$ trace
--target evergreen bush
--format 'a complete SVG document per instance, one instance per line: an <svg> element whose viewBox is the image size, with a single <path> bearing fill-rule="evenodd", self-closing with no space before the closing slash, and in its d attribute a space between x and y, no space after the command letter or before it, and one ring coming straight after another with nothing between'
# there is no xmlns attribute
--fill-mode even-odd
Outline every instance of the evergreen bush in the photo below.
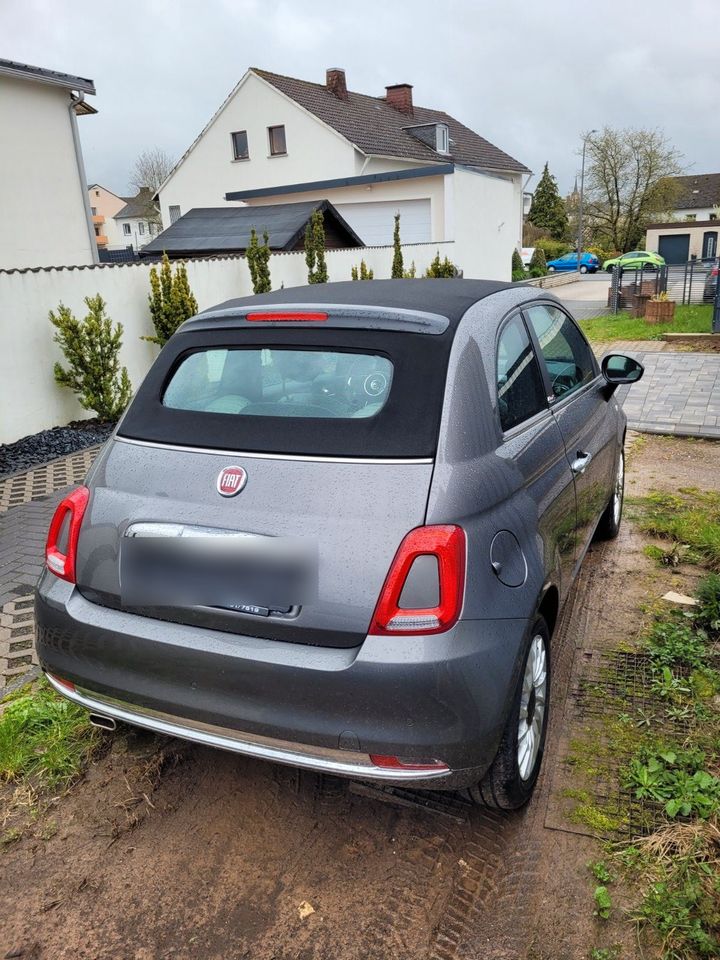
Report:
<svg viewBox="0 0 720 960"><path fill-rule="evenodd" d="M529 273L531 277L540 277L545 276L548 272L546 259L542 247L536 246L529 264Z"/></svg>
<svg viewBox="0 0 720 960"><path fill-rule="evenodd" d="M396 213L394 218L393 249L393 256L391 272L391 278L403 278L404 274L404 264L400 238L400 214Z"/></svg>
<svg viewBox="0 0 720 960"><path fill-rule="evenodd" d="M308 284L328 282L328 274L325 256L325 239L323 211L317 210L312 213L311 219L306 228L304 245L306 262L308 269Z"/></svg>
<svg viewBox="0 0 720 960"><path fill-rule="evenodd" d="M514 249L513 251L511 265L511 277L513 281L518 281L526 279L526 275L521 256L518 250Z"/></svg>
<svg viewBox="0 0 720 960"><path fill-rule="evenodd" d="M351 269L351 280L370 280L374 279L374 270L367 268L365 261L361 259L360 267L353 266Z"/></svg>
<svg viewBox="0 0 720 960"><path fill-rule="evenodd" d="M449 260L447 256L441 262L439 251L425 272L425 278L451 278L455 277L457 272L454 264Z"/></svg>
<svg viewBox="0 0 720 960"><path fill-rule="evenodd" d="M246 257L251 277L253 292L257 294L271 291L272 287L268 262L270 257L269 236L266 230L263 235L263 244L260 246L255 228L251 228L250 242L246 251Z"/></svg>
<svg viewBox="0 0 720 960"><path fill-rule="evenodd" d="M116 420L124 410L130 399L132 389L126 367L120 367L119 355L122 344L123 326L119 323L114 325L106 313L106 302L98 295L84 299L89 312L84 319L78 320L69 308L60 303L56 313L49 311L49 319L56 330L53 340L60 346L67 362L67 368L56 362L54 366L54 376L57 383L74 390L83 409L94 411L102 421Z"/></svg>
<svg viewBox="0 0 720 960"><path fill-rule="evenodd" d="M151 292L148 298L152 323L156 331L155 336L145 336L140 338L157 344L162 347L182 323L198 312L198 304L190 288L185 262L177 264L174 275L167 254L163 254L159 274L155 266L151 268L150 275Z"/></svg>

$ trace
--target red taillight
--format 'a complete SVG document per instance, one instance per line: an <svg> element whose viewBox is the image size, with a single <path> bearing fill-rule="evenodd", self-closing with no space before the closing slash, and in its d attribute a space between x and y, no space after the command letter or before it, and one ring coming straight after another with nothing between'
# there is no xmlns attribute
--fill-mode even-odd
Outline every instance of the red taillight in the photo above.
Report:
<svg viewBox="0 0 720 960"><path fill-rule="evenodd" d="M444 632L454 625L461 612L464 588L466 540L462 528L452 525L419 527L409 532L402 542L391 565L374 612L369 631L370 635L395 635L434 634ZM399 603L408 575L416 558L428 555L437 558L439 581L439 602L437 606L419 609L401 608Z"/></svg>
<svg viewBox="0 0 720 960"><path fill-rule="evenodd" d="M711 276L718 276L718 275L720 268L717 264L711 269Z"/></svg>
<svg viewBox="0 0 720 960"><path fill-rule="evenodd" d="M59 505L51 521L46 544L45 555L47 569L60 578L75 584L75 566L77 545L80 528L89 497L89 489L81 485L65 498ZM68 521L65 552L60 549L59 541L66 517Z"/></svg>
<svg viewBox="0 0 720 960"><path fill-rule="evenodd" d="M374 755L370 754L370 760L375 766L386 769L409 770L445 770L449 769L446 763L439 760L428 758L412 759L386 755Z"/></svg>
<svg viewBox="0 0 720 960"><path fill-rule="evenodd" d="M76 687L74 683L68 680L63 679L58 677L53 674L48 673L47 675L57 684L71 691L75 691Z"/></svg>
<svg viewBox="0 0 720 960"><path fill-rule="evenodd" d="M323 322L327 320L327 313L321 312L301 312L294 311L290 312L267 312L247 313L246 320L250 322Z"/></svg>

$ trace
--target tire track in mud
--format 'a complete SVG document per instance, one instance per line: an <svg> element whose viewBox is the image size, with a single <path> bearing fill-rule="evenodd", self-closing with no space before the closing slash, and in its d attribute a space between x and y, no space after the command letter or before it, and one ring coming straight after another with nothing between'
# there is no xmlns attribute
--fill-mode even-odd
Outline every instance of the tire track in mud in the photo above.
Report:
<svg viewBox="0 0 720 960"><path fill-rule="evenodd" d="M433 818L436 835L426 843L421 856L402 864L400 885L389 896L369 957L438 960L465 960L525 957L532 935L531 891L538 889L537 879L541 873L544 821L552 780L551 764L546 763L530 806L516 814L480 808L471 809L466 825L443 824L439 818ZM605 561L606 545L596 545L588 556L555 630L553 641L553 681L551 718L546 752L553 757L563 725L565 699L570 691L575 653L598 617L594 607L600 599L599 581ZM405 932L411 925L432 920L435 916L424 952L410 953ZM435 876L444 854L442 877ZM438 879L446 884L438 889Z"/></svg>

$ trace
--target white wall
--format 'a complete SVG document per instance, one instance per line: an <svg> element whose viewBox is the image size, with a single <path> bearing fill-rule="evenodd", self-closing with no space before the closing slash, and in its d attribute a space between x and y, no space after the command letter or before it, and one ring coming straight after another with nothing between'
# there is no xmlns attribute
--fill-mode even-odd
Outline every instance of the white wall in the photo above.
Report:
<svg viewBox="0 0 720 960"><path fill-rule="evenodd" d="M169 205L178 205L183 215L193 208L225 206L225 192L276 186L357 174L357 153L351 144L257 76L249 73L160 193L161 216L164 227L170 226ZM267 127L285 125L287 156L269 156ZM249 160L237 160L233 158L231 132L246 129L248 136Z"/></svg>
<svg viewBox="0 0 720 960"><path fill-rule="evenodd" d="M510 280L512 252L520 246L519 225L522 219L522 190L518 186L519 177L513 178L473 172L457 167L453 176L455 261L462 269L465 277Z"/></svg>
<svg viewBox="0 0 720 960"><path fill-rule="evenodd" d="M138 217L124 217L115 219L116 230L121 250L131 245L134 250L138 251L153 239L160 231L156 225L144 218ZM129 226L130 232L126 234L124 224Z"/></svg>
<svg viewBox="0 0 720 960"><path fill-rule="evenodd" d="M93 263L93 253L84 207L86 185L81 183L74 148L69 108L70 91L37 82L3 77L0 83L0 268ZM93 118L83 117L80 122Z"/></svg>
<svg viewBox="0 0 720 960"><path fill-rule="evenodd" d="M53 364L64 359L53 340L54 330L48 319L48 311L63 303L78 316L85 316L84 297L100 293L107 303L109 315L124 326L122 358L136 387L141 381L157 353L157 348L139 338L153 332L148 314L149 263L128 264L31 271L0 272L0 443L7 443L48 428L94 414L83 411L72 392L54 383ZM189 281L201 310L228 299L253 293L245 259L233 258L188 261ZM331 281L349 280L352 266L364 259L378 279L390 277L393 247L374 248L329 251L326 256ZM303 252L272 255L269 262L274 289L303 285L308 279ZM415 245L403 249L407 268L414 259L420 275L438 252L453 258L453 243Z"/></svg>

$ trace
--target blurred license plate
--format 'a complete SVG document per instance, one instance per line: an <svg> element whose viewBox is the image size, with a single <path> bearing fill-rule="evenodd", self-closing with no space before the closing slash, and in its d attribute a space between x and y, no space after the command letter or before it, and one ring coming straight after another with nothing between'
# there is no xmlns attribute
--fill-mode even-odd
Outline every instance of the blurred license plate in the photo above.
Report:
<svg viewBox="0 0 720 960"><path fill-rule="evenodd" d="M120 563L121 602L127 606L210 606L227 608L257 615L289 611L314 599L317 593L317 559L315 550L300 540L220 532L174 524L135 524L130 527L121 542Z"/></svg>

